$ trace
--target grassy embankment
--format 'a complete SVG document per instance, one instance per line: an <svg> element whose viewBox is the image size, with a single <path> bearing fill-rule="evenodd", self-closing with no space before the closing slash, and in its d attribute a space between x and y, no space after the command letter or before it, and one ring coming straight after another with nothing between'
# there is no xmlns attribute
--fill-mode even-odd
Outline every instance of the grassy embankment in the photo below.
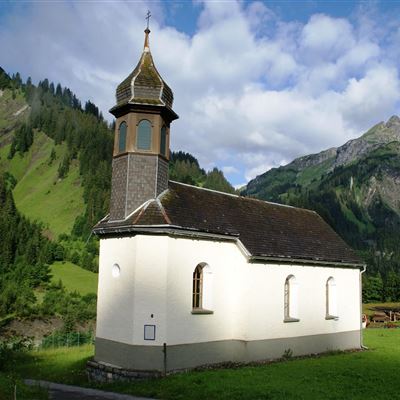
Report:
<svg viewBox="0 0 400 400"><path fill-rule="evenodd" d="M400 398L397 384L400 365L400 329L371 329L365 331L365 344L371 349L367 351L350 353L335 353L315 358L295 359L268 365L204 371L179 374L162 379L132 383L104 385L104 389L163 399L183 399L187 400L204 399L298 399L390 399ZM27 353L17 358L10 369L10 375L16 377L42 379L73 384L88 385L84 371L85 362L93 353L93 347L87 346L79 348L61 349ZM3 387L7 383L3 374ZM7 379L11 384L12 378Z"/></svg>

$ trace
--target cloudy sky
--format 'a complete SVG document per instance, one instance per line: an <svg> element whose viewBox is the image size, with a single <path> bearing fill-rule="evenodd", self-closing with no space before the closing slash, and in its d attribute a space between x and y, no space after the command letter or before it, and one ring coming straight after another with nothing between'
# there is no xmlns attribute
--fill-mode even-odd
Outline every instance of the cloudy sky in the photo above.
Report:
<svg viewBox="0 0 400 400"><path fill-rule="evenodd" d="M134 68L142 52L146 11L152 11L150 46L158 70L174 91L175 99L174 108L181 118L172 125L172 149L192 152L207 169L217 166L223 169L232 184L239 185L270 168L290 162L293 158L342 144L350 139L358 136L372 125L400 112L400 2L396 1L219 1L43 1L17 2L1 0L0 5L0 65L9 73L20 72L25 80L29 75L36 82L45 77L70 88L83 101L90 99L100 107L105 115L114 103L115 88Z"/></svg>

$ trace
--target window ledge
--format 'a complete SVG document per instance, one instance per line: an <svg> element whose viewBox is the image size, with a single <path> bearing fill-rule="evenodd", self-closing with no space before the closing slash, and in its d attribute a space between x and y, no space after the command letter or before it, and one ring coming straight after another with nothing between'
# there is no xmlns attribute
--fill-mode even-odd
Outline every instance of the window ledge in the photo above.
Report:
<svg viewBox="0 0 400 400"><path fill-rule="evenodd" d="M201 309L192 309L191 314L212 314L215 313L211 310Z"/></svg>
<svg viewBox="0 0 400 400"><path fill-rule="evenodd" d="M324 318L327 320L335 320L335 321L339 320L339 317L330 315L328 315Z"/></svg>
<svg viewBox="0 0 400 400"><path fill-rule="evenodd" d="M285 323L298 322L301 320L297 318L295 318L287 317L289 318L285 318L283 322Z"/></svg>

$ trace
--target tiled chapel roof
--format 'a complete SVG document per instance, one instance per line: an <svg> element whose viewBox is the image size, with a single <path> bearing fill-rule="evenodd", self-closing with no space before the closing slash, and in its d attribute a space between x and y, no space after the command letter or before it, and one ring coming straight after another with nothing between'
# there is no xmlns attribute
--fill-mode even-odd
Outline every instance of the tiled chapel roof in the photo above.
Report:
<svg viewBox="0 0 400 400"><path fill-rule="evenodd" d="M239 240L253 259L261 258L282 261L355 265L359 266L363 263L352 250L317 213L307 210L209 190L170 181L168 190L164 192L156 199L150 200L123 221L108 221L107 217L95 225L94 232L100 234L135 231L146 229L169 232L173 230L211 235Z"/></svg>

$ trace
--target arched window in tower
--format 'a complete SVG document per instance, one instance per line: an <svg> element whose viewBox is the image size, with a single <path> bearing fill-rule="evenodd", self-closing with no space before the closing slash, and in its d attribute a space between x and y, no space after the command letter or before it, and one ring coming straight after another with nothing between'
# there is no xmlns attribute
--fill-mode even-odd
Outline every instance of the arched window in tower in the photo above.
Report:
<svg viewBox="0 0 400 400"><path fill-rule="evenodd" d="M167 143L167 129L165 125L163 125L161 129L160 144L160 153L165 156L167 155L167 147L166 149Z"/></svg>
<svg viewBox="0 0 400 400"><path fill-rule="evenodd" d="M147 120L141 120L138 125L137 130L137 149L142 150L150 150L151 148L151 142L152 130L151 123Z"/></svg>
<svg viewBox="0 0 400 400"><path fill-rule="evenodd" d="M123 152L126 151L126 142L127 130L127 126L126 122L122 122L119 127L119 144L118 149L119 147L119 152Z"/></svg>
<svg viewBox="0 0 400 400"><path fill-rule="evenodd" d="M193 273L192 307L194 312L199 311L202 313L212 313L213 303L213 278L212 271L209 265L205 263L199 263L196 267Z"/></svg>
<svg viewBox="0 0 400 400"><path fill-rule="evenodd" d="M326 285L326 319L338 319L337 302L336 282L335 281L333 277L331 277L327 280Z"/></svg>
<svg viewBox="0 0 400 400"><path fill-rule="evenodd" d="M284 322L295 322L299 321L298 316L298 287L296 279L293 275L289 275L285 280L284 289Z"/></svg>

